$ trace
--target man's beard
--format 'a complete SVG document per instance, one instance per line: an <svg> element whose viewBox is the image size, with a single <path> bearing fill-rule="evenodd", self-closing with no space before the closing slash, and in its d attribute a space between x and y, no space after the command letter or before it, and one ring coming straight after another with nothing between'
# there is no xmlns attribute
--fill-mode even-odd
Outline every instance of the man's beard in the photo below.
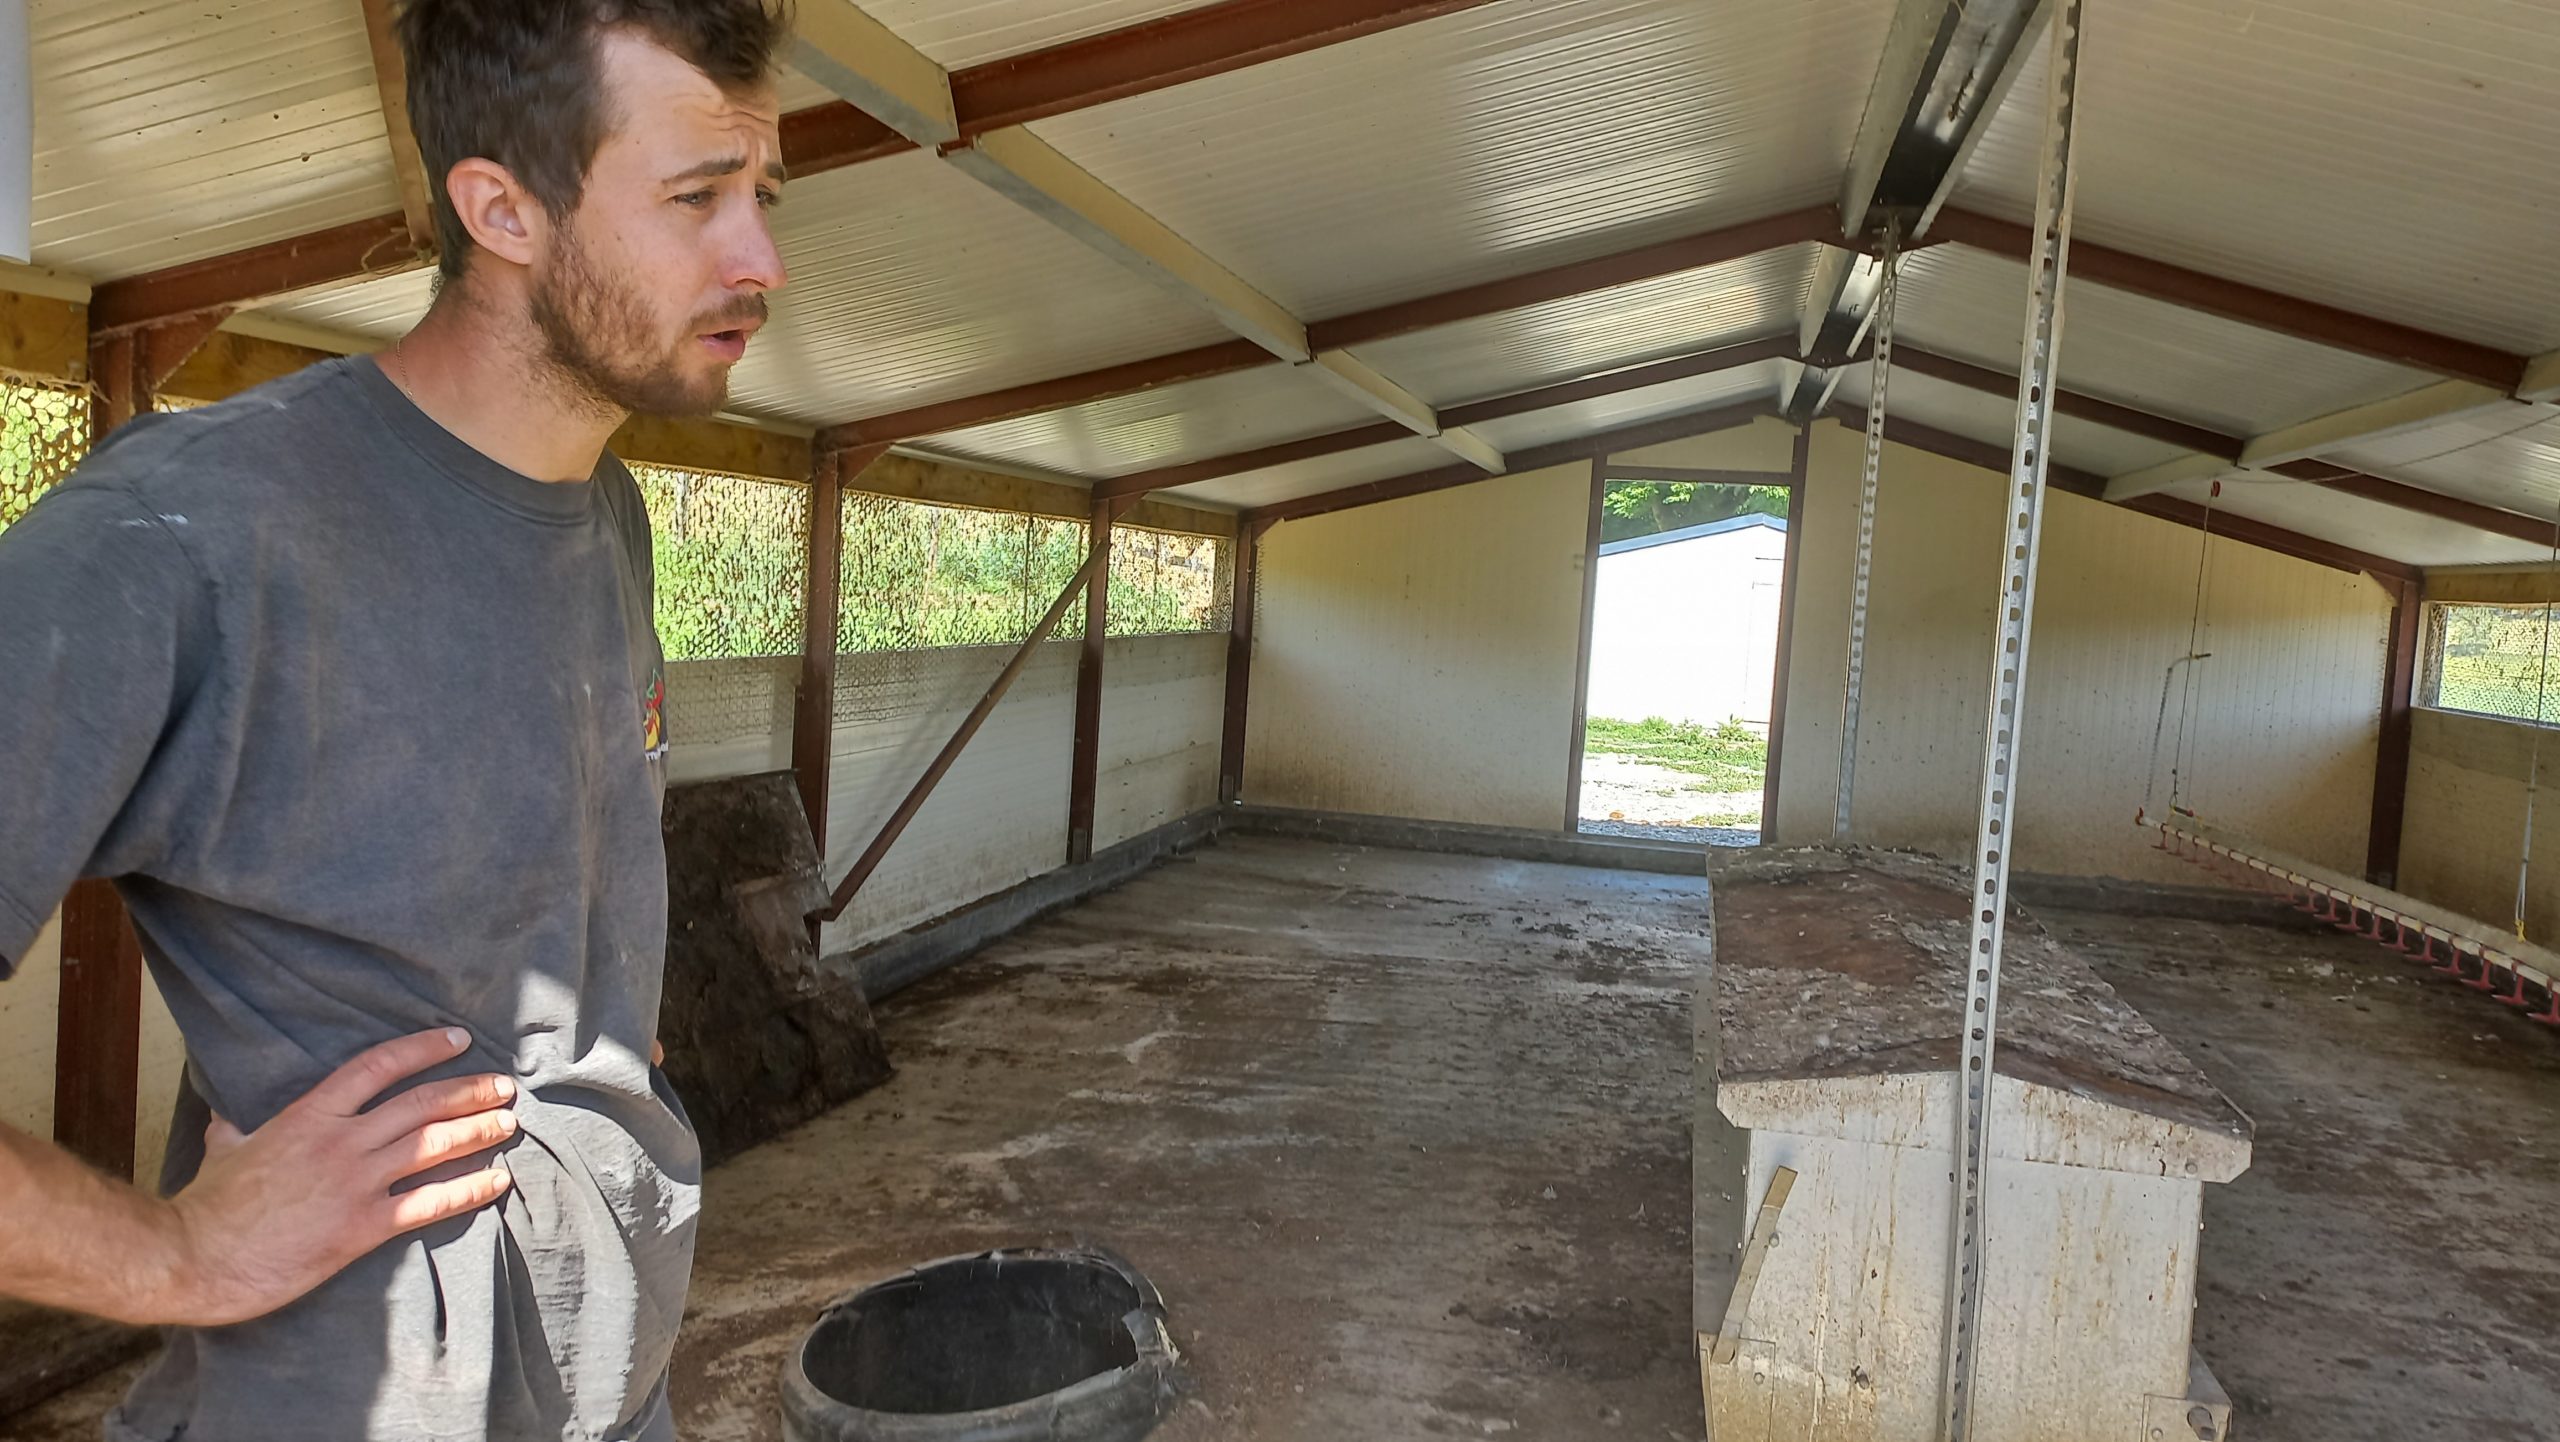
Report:
<svg viewBox="0 0 2560 1442"><path fill-rule="evenodd" d="M563 229L563 248L530 297L530 313L543 338L545 359L571 382L603 403L626 412L659 416L705 416L720 409L727 397L727 368L716 368L699 378L689 376L674 352L659 349L652 316L641 288L596 263L574 231ZM687 325L682 343L730 324L763 319L768 309L761 293L741 296Z"/></svg>

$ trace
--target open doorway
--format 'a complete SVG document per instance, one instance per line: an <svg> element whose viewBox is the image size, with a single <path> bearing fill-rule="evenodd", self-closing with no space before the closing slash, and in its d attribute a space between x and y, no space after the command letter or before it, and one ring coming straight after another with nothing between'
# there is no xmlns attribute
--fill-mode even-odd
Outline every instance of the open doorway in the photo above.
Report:
<svg viewBox="0 0 2560 1442"><path fill-rule="evenodd" d="M1599 498L1599 532L1593 568L1583 746L1575 811L1584 833L1738 846L1759 844L1778 674L1789 491L1785 486L1725 473L1606 473Z"/></svg>

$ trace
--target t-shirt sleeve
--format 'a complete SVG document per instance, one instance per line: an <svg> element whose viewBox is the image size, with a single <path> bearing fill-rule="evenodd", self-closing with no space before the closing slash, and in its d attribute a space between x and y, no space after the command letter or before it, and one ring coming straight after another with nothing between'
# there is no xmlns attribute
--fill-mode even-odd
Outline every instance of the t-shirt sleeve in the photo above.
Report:
<svg viewBox="0 0 2560 1442"><path fill-rule="evenodd" d="M9 714L0 725L0 980L12 974L69 885L87 873L104 837L118 824L158 745L209 661L212 630L210 595L172 525L123 486L75 481L52 493L0 535L0 697Z"/></svg>

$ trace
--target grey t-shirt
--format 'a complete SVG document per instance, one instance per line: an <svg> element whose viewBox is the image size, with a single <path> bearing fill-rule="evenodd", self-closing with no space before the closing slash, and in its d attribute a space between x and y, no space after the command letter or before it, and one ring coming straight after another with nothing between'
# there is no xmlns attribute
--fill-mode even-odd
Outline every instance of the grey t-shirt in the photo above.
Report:
<svg viewBox="0 0 2560 1442"><path fill-rule="evenodd" d="M188 1047L190 1088L233 1124L252 1130L369 1045L441 1025L467 1027L472 1049L430 1077L499 1070L519 1080L521 1132L502 1153L515 1185L496 1206L392 1242L282 1312L236 1327L179 1331L109 1423L110 1437L165 1442L670 1438L665 1376L690 1272L701 1165L689 1122L647 1054L657 1025L664 941L662 662L652 624L649 528L635 482L608 456L588 482L544 485L494 463L433 422L365 359L329 362L214 407L133 421L0 540L0 891L0 978L22 959L43 917L78 875L114 877ZM189 1174L203 1112L182 1099L170 1181Z"/></svg>

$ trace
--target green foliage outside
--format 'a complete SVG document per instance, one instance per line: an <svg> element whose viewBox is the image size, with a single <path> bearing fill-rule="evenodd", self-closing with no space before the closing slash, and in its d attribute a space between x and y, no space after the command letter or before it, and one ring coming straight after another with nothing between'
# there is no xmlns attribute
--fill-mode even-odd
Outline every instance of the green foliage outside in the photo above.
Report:
<svg viewBox="0 0 2560 1442"><path fill-rule="evenodd" d="M1587 721L1586 754L1621 756L1700 777L1718 791L1739 791L1760 788L1767 769L1767 741L1735 720L1711 728L1694 722L1674 722L1655 717L1636 722L1594 717Z"/></svg>
<svg viewBox="0 0 2560 1442"><path fill-rule="evenodd" d="M2540 606L2442 605L2437 610L2441 641L2434 668L2435 702L2444 708L2560 725L2560 666L2552 670L2545 686L2544 637L2545 610ZM2560 662L2560 626L2555 626L2552 640L2555 662Z"/></svg>
<svg viewBox="0 0 2560 1442"><path fill-rule="evenodd" d="M1788 494L1785 487L1710 483L1609 480L1603 498L1602 538L1604 542L1636 538L1727 519L1742 514L1786 515Z"/></svg>
<svg viewBox="0 0 2560 1442"><path fill-rule="evenodd" d="M26 513L41 493L68 473L88 448L88 420L85 390L67 385L0 379L0 531Z"/></svg>
<svg viewBox="0 0 2560 1442"><path fill-rule="evenodd" d="M962 508L867 495L848 496L843 514L839 646L848 653L1016 644L1027 638L1086 559L1086 526L1074 520ZM635 469L653 522L660 634L669 660L793 655L801 648L808 493L796 487L651 467ZM1117 537L1110 583L1113 635L1221 630L1221 543L1209 538L1127 530ZM1054 634L1061 639L1082 636L1085 607L1075 602Z"/></svg>

